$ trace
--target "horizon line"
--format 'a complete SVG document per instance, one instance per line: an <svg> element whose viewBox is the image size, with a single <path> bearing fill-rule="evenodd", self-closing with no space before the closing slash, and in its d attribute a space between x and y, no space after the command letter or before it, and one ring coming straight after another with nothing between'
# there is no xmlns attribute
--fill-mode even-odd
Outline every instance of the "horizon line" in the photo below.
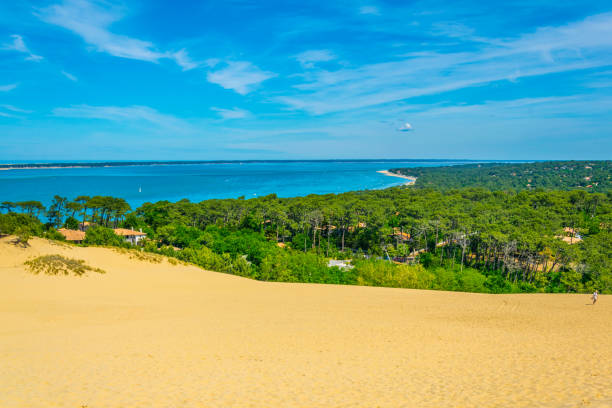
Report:
<svg viewBox="0 0 612 408"><path fill-rule="evenodd" d="M59 167L63 168L78 167L108 167L162 165L181 165L204 164L233 164L244 163L248 164L259 163L289 163L312 162L420 162L468 162L502 163L515 162L519 163L530 162L555 161L580 161L578 160L565 160L561 159L553 160L544 160L532 159L528 160L514 159L420 159L404 158L402 159L258 159L236 160L107 160L88 160L54 161L34 161L0 162L0 169L21 169L30 167L43 168L48 168Z"/></svg>

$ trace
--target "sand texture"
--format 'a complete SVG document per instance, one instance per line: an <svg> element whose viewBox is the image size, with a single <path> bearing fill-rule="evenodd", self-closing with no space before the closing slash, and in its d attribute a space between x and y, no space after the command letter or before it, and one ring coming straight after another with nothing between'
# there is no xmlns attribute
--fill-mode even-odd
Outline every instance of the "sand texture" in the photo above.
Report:
<svg viewBox="0 0 612 408"><path fill-rule="evenodd" d="M327 285L265 283L202 270L192 266L146 262L105 248L79 248L33 239L29 248L15 247L6 238L0 239L0 408L72 407L82 408L146 407L612 407L612 297L600 296L597 306L589 306L589 295L490 295ZM90 273L83 277L35 275L26 272L22 262L41 254L59 254L85 260L89 265L106 270L106 274Z"/></svg>

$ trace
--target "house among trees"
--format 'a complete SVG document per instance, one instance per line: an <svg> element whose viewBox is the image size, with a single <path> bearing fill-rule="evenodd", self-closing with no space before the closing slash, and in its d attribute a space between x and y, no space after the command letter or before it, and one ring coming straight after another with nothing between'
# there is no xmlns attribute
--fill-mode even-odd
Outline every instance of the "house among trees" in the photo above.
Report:
<svg viewBox="0 0 612 408"><path fill-rule="evenodd" d="M63 228L58 229L58 231L67 241L79 244L85 240L87 230L95 224L88 222L79 223L79 228L78 230ZM131 229L117 228L113 230L115 234L123 238L124 241L133 245L137 245L140 241L146 237L146 233L143 233L142 230L138 231Z"/></svg>
<svg viewBox="0 0 612 408"><path fill-rule="evenodd" d="M356 227L354 226L349 226L347 230L350 232L354 232L357 229L362 229L367 227L367 224L364 222L359 222Z"/></svg>
<svg viewBox="0 0 612 408"><path fill-rule="evenodd" d="M329 260L328 263L328 267L337 267L341 269L350 269L355 268L353 267L355 266L350 264L351 260Z"/></svg>
<svg viewBox="0 0 612 408"><path fill-rule="evenodd" d="M146 233L143 233L142 230L138 231L131 229L120 228L116 228L114 231L116 235L123 237L125 242L131 243L133 245L137 245L142 239L146 238Z"/></svg>
<svg viewBox="0 0 612 408"><path fill-rule="evenodd" d="M66 241L68 241L79 244L82 243L85 238L86 233L84 231L76 230L72 230L64 228L61 228L57 231L62 235L63 235Z"/></svg>
<svg viewBox="0 0 612 408"><path fill-rule="evenodd" d="M396 227L394 227L392 236L399 240L404 241L408 241L411 239L411 235L409 233L403 232L400 228Z"/></svg>
<svg viewBox="0 0 612 408"><path fill-rule="evenodd" d="M564 227L564 232L562 236L557 236L557 239L558 238L569 244L574 244L579 242L583 240L582 239L581 235L576 231L576 229L568 227Z"/></svg>

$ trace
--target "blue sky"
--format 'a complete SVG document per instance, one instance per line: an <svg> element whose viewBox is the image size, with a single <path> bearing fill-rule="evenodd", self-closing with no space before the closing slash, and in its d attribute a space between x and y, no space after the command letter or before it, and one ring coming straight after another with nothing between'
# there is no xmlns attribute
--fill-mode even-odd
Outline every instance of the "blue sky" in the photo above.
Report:
<svg viewBox="0 0 612 408"><path fill-rule="evenodd" d="M609 1L556 1L478 2L340 1L325 2L241 0L209 2L178 0L104 1L84 0L0 2L0 160L197 159L404 158L525 159L612 159L612 6Z"/></svg>

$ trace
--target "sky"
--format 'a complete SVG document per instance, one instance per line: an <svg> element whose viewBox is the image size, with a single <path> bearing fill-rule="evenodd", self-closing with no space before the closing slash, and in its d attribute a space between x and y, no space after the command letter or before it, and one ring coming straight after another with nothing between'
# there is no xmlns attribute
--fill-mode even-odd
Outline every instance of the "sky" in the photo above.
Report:
<svg viewBox="0 0 612 408"><path fill-rule="evenodd" d="M0 160L179 160L427 158L468 159L612 159L612 3L608 1L359 1L287 1L241 0L207 1L22 0L0 2Z"/></svg>

